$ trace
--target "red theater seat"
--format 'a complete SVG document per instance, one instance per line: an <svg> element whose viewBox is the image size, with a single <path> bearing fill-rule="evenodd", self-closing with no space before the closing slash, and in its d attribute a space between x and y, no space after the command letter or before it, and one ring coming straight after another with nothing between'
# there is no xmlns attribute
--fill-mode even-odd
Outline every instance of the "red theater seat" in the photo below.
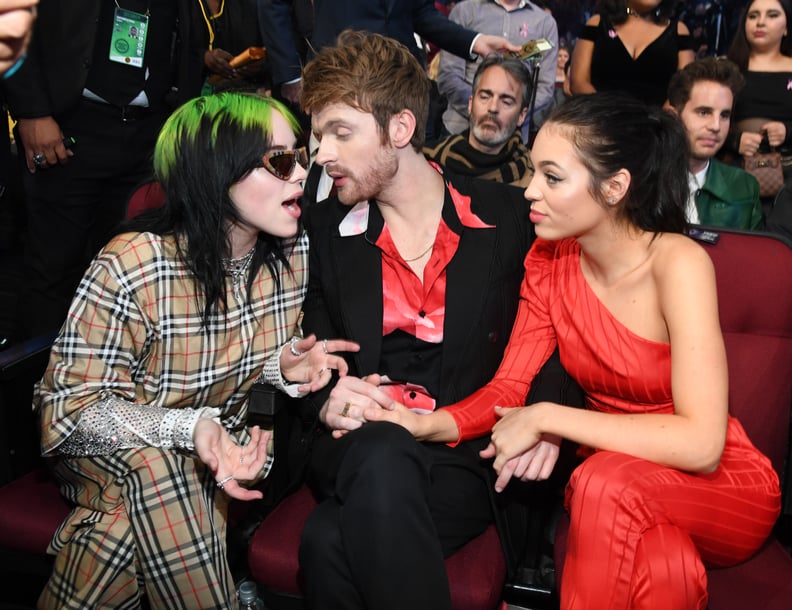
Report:
<svg viewBox="0 0 792 610"><path fill-rule="evenodd" d="M729 411L740 420L755 445L770 458L783 483L786 462L785 506L789 507L792 479L788 462L790 454L790 414L792 403L792 246L771 234L733 231L718 228L710 230L719 234L718 244L703 244L713 260L717 276L720 320L726 346L729 369ZM708 570L709 610L742 610L749 608L768 610L788 610L792 602L792 557L789 550L774 536L748 561L730 568ZM557 580L560 584L569 523L565 514L557 528L554 546ZM780 518L786 523L792 516L788 513Z"/></svg>

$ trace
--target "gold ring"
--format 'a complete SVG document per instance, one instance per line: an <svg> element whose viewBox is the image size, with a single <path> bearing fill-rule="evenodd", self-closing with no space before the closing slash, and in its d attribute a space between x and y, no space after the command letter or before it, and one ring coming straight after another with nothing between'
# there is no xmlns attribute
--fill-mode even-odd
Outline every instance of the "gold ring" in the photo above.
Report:
<svg viewBox="0 0 792 610"><path fill-rule="evenodd" d="M352 405L352 403L350 402L346 402L341 412L341 416L343 417L347 417L348 415L349 410Z"/></svg>

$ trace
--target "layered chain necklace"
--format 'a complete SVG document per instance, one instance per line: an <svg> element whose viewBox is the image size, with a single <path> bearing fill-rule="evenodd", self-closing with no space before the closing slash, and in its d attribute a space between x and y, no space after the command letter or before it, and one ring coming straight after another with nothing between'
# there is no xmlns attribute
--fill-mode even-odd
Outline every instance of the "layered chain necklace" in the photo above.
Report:
<svg viewBox="0 0 792 610"><path fill-rule="evenodd" d="M226 258L222 259L223 267L226 275L231 277L233 290L236 301L240 304L242 303L241 290L243 282L247 275L253 257L255 252L255 245L248 253L238 258Z"/></svg>

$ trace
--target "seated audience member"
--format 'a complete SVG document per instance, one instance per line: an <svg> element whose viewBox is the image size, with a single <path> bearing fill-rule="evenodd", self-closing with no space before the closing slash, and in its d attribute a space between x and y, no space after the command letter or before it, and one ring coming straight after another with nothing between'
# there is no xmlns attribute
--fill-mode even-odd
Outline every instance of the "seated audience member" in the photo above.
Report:
<svg viewBox="0 0 792 610"><path fill-rule="evenodd" d="M792 185L788 181L777 195L771 210L766 219L766 228L767 230L781 235L792 241Z"/></svg>
<svg viewBox="0 0 792 610"><path fill-rule="evenodd" d="M489 55L479 66L474 77L472 94L468 102L469 128L460 134L448 136L435 144L423 147L425 156L456 173L527 187L533 172L530 160L530 152L523 142L519 128L526 119L530 94L530 72L519 59L509 59L499 55Z"/></svg>
<svg viewBox="0 0 792 610"><path fill-rule="evenodd" d="M294 393L316 390L330 380L330 368L347 369L344 359L327 352L357 347L348 342L296 338L298 317L307 281L307 236L299 230L301 183L305 176L295 144L295 120L281 104L266 98L230 92L191 100L175 112L164 125L153 153L156 176L167 196L164 207L141 215L99 253L83 277L34 399L40 416L43 455L50 457L63 494L76 506L53 539L50 550L56 555L53 573L39 601L39 608L139 608L143 595L152 609L227 609L235 606L234 585L225 557L228 498L251 500L262 495L244 486L267 475L273 459L268 453L269 433L245 428L248 389L260 377Z"/></svg>
<svg viewBox="0 0 792 610"><path fill-rule="evenodd" d="M444 559L482 532L493 519L490 476L475 450L486 445L486 437L451 447L428 438L419 442L402 427L388 423L365 423L363 411L378 404L403 403L414 413L432 413L480 388L494 374L511 330L522 276L522 262L533 237L519 189L496 182L444 176L421 154L430 84L425 71L404 45L380 35L345 31L334 48L326 47L305 67L301 102L311 112L312 130L320 144L315 162L326 167L338 194L308 210L306 224L311 244L309 285L302 327L318 336L345 335L361 345L349 362L349 375L308 398L302 420L319 424L306 438L309 448L308 481L319 501L302 534L300 557L307 608L450 610L451 604ZM568 379L555 360L545 372L545 390L558 401Z"/></svg>
<svg viewBox="0 0 792 610"><path fill-rule="evenodd" d="M522 125L522 136L525 143L529 142L531 132L535 132L538 128L530 123L552 102L556 71L558 40L558 31L555 19L543 9L531 2L523 0L465 0L454 7L449 16L450 20L474 31L502 35L519 47L531 40L546 39L553 47L541 55L538 65L533 66L533 60L524 60L530 71L538 70L534 105L529 111L533 112ZM443 123L448 133L456 134L467 128L469 120L468 101L472 94L472 81L480 60L455 56L447 52L441 52L440 63L437 80L439 92L447 99L448 105L443 115ZM526 106L530 106L530 100L526 100Z"/></svg>
<svg viewBox="0 0 792 610"><path fill-rule="evenodd" d="M753 446L739 422L728 414L728 370L719 321L714 269L707 253L684 234L687 191L685 137L680 124L669 113L626 97L607 93L573 98L547 119L531 149L536 173L525 193L538 236L527 258L518 316L502 362L493 380L467 399L421 418L400 404L392 410L367 408L364 418L402 423L414 436L455 444L492 430L491 443L481 456L494 459L497 491L529 470L550 471L556 459L541 452L544 439L563 437L581 445L582 464L573 472L565 495L571 523L560 594L562 610L654 608L686 610L707 608L705 565L729 566L745 560L761 546L780 512L779 479L768 459ZM564 365L587 393L587 409L573 409L548 401L521 406L538 369L557 347Z"/></svg>
<svg viewBox="0 0 792 610"><path fill-rule="evenodd" d="M687 65L673 76L669 84L668 99L671 110L679 117L686 131L689 151L688 179L690 191L686 213L688 222L707 225L746 229L759 229L762 225L762 208L757 180L744 170L720 162L714 158L724 144L729 134L734 99L743 84L743 77L735 64L725 59L705 58Z"/></svg>

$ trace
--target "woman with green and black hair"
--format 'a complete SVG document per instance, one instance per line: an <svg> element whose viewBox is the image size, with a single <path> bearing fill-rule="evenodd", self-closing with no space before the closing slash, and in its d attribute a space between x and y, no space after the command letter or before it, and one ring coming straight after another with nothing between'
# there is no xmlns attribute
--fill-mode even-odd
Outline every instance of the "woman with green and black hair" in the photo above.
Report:
<svg viewBox="0 0 792 610"><path fill-rule="evenodd" d="M164 206L134 219L97 255L82 279L34 400L41 418L42 454L51 458L63 495L76 505L50 546L58 558L38 607L138 607L144 595L152 608L231 608L235 588L224 553L228 499L253 500L262 494L243 485L265 477L272 463L268 433L245 427L248 389L260 377L294 395L321 388L330 379L330 368L346 374L346 362L332 352L357 349L355 344L338 340L298 339L298 319L307 280L307 239L299 224L304 152L296 149L297 123L285 107L271 99L236 92L193 99L175 112L162 128L154 153L155 174L165 193Z"/></svg>

